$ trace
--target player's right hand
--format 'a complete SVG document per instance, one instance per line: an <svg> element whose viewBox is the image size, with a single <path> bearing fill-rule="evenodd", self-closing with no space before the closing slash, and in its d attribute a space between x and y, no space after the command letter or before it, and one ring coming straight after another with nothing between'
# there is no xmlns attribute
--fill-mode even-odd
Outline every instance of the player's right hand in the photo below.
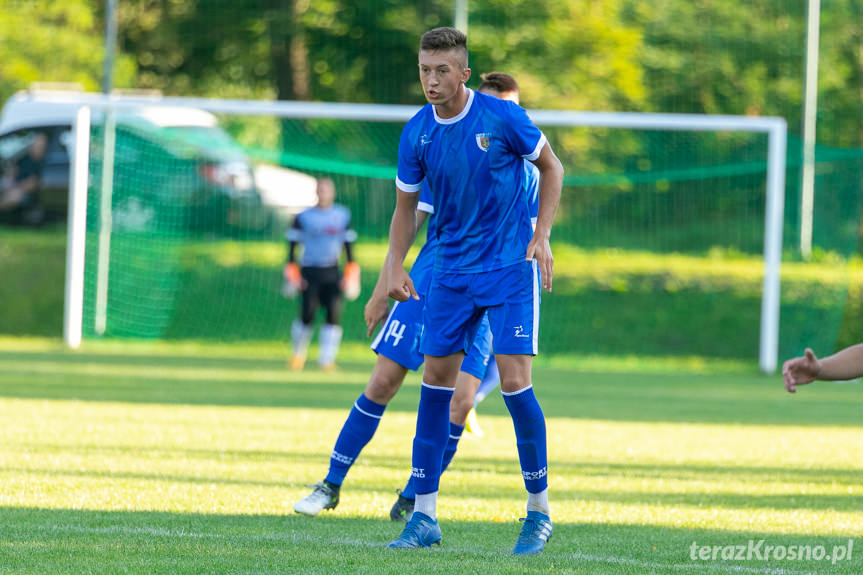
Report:
<svg viewBox="0 0 863 575"><path fill-rule="evenodd" d="M364 310L364 317L367 328L367 338L371 336L377 324L385 322L388 312L388 299L381 294L373 293L366 304Z"/></svg>
<svg viewBox="0 0 863 575"><path fill-rule="evenodd" d="M795 393L797 385L802 385L809 384L817 378L821 370L821 365L814 353L811 349L807 348L803 356L786 361L783 365L782 371L785 389L790 393Z"/></svg>
<svg viewBox="0 0 863 575"><path fill-rule="evenodd" d="M554 260L548 237L540 237L535 234L528 245L526 252L526 261L536 260L542 282L542 287L546 289L549 293L552 291L553 269Z"/></svg>
<svg viewBox="0 0 863 575"><path fill-rule="evenodd" d="M416 300L420 299L415 289L412 281L408 274L404 269L402 265L393 265L389 278L388 289L388 296L400 302L405 302L411 297Z"/></svg>

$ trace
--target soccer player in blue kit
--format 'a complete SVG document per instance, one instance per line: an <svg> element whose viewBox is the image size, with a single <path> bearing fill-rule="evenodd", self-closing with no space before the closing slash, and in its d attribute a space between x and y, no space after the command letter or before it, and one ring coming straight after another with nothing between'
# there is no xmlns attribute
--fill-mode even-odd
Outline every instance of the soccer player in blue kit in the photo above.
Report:
<svg viewBox="0 0 863 575"><path fill-rule="evenodd" d="M426 184L431 192L439 242L423 315L424 332L420 349L426 358L412 457L412 472L417 490L414 513L399 537L388 546L395 548L418 548L441 542L441 531L435 516L441 467L450 427L449 410L459 366L486 311L491 329L504 399L513 420L523 479L528 493L527 516L512 553L519 554L541 553L552 532L548 501L545 420L531 386L531 357L537 353L540 279L549 292L552 286L553 262L549 238L562 187L563 168L540 130L530 121L524 109L512 103L472 91L464 85L470 77L465 34L452 28L436 28L422 35L418 59L420 78L428 103L406 125L400 137L396 205L390 229L389 295L400 302L420 298L402 263L415 236L415 211L418 204L417 192ZM523 159L531 160L541 173L538 217L535 230L531 230L527 199L521 183L524 173Z"/></svg>
<svg viewBox="0 0 863 575"><path fill-rule="evenodd" d="M422 313L423 301L411 300L395 305L391 311L387 309L387 275L390 257L389 253L364 313L369 335L378 323L384 323L371 347L379 356L371 378L364 391L356 401L340 433L330 459L330 465L326 478L314 486L312 493L297 502L294 511L313 517L325 509L334 509L339 501L341 486L349 470L364 447L372 438L386 406L399 389L408 370L417 370L425 360L418 349L422 330ZM490 365L491 335L487 318L482 322L469 352L461 364L456 387L458 401L454 398L450 412L451 421L449 438L445 449L442 471L446 468L455 453L477 390L482 385L489 387L483 377ZM427 240L414 262L410 275L418 293L424 297L430 282L437 241L430 194L427 188L421 191L416 213L418 230L428 219ZM478 91L518 102L518 85L511 76L501 73L491 73L484 77ZM407 483L389 513L393 520L407 521L412 515L415 495L412 480ZM530 206L530 216L535 224L538 199L538 175L534 166L525 161L524 189Z"/></svg>
<svg viewBox="0 0 863 575"><path fill-rule="evenodd" d="M471 432L478 437L482 436L474 415L471 422L471 413L475 405L481 402L499 383L499 375L494 357L487 352L491 338L487 316L483 317L478 334L463 361L450 406L450 434L442 462L442 472L446 470L454 455L461 435L473 425ZM515 79L506 73L493 72L482 76L482 82L477 91L519 104L520 90ZM538 208L539 170L531 163L524 159L524 177L522 181L524 192L527 196L531 226L535 226ZM401 511L404 518L409 520L415 504L415 480L412 476L400 494L392 513ZM428 188L424 186L420 193L418 216L423 211L433 210ZM416 263L410 273L416 289ZM433 235L434 224L430 222L429 235ZM423 287L418 293L425 294L428 287ZM415 300L409 300L404 304L413 304ZM429 263L427 273L431 271Z"/></svg>

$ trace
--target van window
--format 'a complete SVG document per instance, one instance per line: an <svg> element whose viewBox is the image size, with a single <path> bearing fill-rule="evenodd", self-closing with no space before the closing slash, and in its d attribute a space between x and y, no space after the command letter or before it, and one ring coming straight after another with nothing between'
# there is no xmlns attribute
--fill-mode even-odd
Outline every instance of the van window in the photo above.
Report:
<svg viewBox="0 0 863 575"><path fill-rule="evenodd" d="M70 127L59 127L54 129L50 135L44 163L51 165L61 165L70 163L69 157L68 146L72 139Z"/></svg>
<svg viewBox="0 0 863 575"><path fill-rule="evenodd" d="M0 140L0 162L7 162L15 159L25 151L32 141L36 131L27 129L17 131L4 136Z"/></svg>

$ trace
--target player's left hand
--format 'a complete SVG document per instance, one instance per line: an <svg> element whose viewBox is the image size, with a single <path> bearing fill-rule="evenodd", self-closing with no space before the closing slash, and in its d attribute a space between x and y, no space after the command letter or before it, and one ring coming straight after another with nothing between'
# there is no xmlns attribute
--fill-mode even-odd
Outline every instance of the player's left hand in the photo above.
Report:
<svg viewBox="0 0 863 575"><path fill-rule="evenodd" d="M549 240L535 234L528 245L526 253L526 261L530 261L536 259L539 269L543 286L549 293L552 291L553 267L553 257L550 245Z"/></svg>
<svg viewBox="0 0 863 575"><path fill-rule="evenodd" d="M367 328L367 337L371 337L372 333L377 325L384 322L389 312L388 305L388 300L385 296L381 297L377 293L373 293L366 304L364 311L364 317Z"/></svg>

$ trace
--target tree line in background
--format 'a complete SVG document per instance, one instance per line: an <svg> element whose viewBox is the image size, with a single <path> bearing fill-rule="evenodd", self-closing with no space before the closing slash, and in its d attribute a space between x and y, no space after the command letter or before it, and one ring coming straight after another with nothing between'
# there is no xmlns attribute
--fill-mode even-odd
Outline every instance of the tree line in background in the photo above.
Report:
<svg viewBox="0 0 863 575"><path fill-rule="evenodd" d="M505 70L520 78L527 107L566 109L778 115L787 118L792 134L800 124L806 17L805 3L800 0L507 0L470 0L469 44L474 71ZM440 0L194 0L118 0L119 42L114 84L124 88L155 89L175 95L392 103L422 103L415 70L417 37L428 28L452 23L453 2ZM103 57L104 2L97 0L0 0L0 95L4 98L35 81L79 82L89 89L98 89ZM819 141L831 146L863 147L863 0L823 0L819 94Z"/></svg>

